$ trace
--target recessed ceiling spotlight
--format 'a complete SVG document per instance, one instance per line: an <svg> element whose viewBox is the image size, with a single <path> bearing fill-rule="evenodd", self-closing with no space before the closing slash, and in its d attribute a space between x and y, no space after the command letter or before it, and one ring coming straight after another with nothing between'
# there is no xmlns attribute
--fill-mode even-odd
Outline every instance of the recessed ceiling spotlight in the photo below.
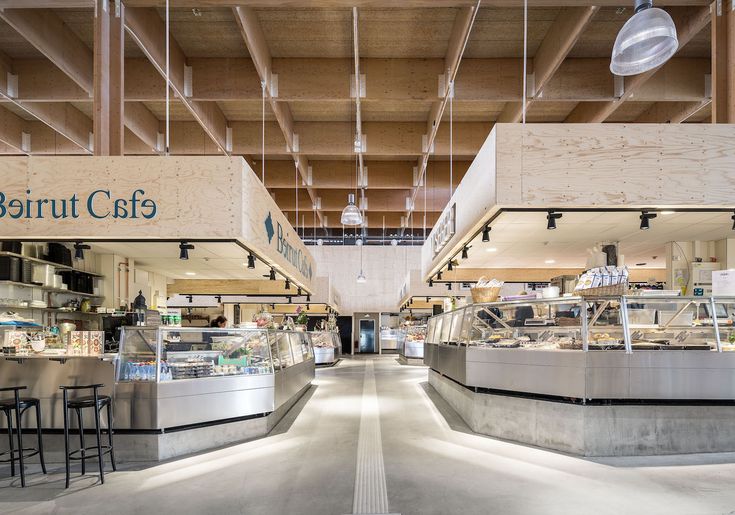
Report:
<svg viewBox="0 0 735 515"><path fill-rule="evenodd" d="M197 274L194 272L185 272L185 275L190 276L194 276Z"/></svg>
<svg viewBox="0 0 735 515"><path fill-rule="evenodd" d="M672 210L664 210L660 212L660 214L665 215L671 215L676 213L676 211Z"/></svg>
<svg viewBox="0 0 735 515"><path fill-rule="evenodd" d="M496 252L497 250L498 249L494 247L490 247L486 249L486 252Z"/></svg>
<svg viewBox="0 0 735 515"><path fill-rule="evenodd" d="M549 259L545 260L545 263L548 264L554 264L555 262L555 260L553 259Z"/></svg>

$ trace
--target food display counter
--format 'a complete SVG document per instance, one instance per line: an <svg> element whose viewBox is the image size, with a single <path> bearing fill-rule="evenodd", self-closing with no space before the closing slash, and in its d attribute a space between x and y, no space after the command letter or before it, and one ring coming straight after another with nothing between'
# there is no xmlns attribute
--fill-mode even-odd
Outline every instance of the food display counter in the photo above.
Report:
<svg viewBox="0 0 735 515"><path fill-rule="evenodd" d="M333 365L340 359L341 351L341 341L338 333L331 331L313 331L309 333L314 353L315 365Z"/></svg>
<svg viewBox="0 0 735 515"><path fill-rule="evenodd" d="M157 430L271 413L309 385L314 376L314 356L308 336L303 332L271 331L255 329L172 328L125 327L122 332L117 370L115 409L117 427L144 430Z"/></svg>
<svg viewBox="0 0 735 515"><path fill-rule="evenodd" d="M735 395L735 353L727 352L735 349L735 299L727 298L635 295L614 297L543 299L470 305L429 319L424 363L430 367L430 382L479 432L576 453L591 455L642 454L735 450L735 441L729 436L735 425L728 423L712 429L723 416L731 417ZM533 429L510 430L501 417L515 417L520 412L533 413Z"/></svg>
<svg viewBox="0 0 735 515"><path fill-rule="evenodd" d="M399 354L401 359L407 362L410 360L421 360L423 363L425 341L427 328L427 325L409 325L402 328L403 335L401 339L401 344L399 348Z"/></svg>
<svg viewBox="0 0 735 515"><path fill-rule="evenodd" d="M382 327L380 331L380 345L381 351L394 352L398 351L402 343L403 334L398 328Z"/></svg>

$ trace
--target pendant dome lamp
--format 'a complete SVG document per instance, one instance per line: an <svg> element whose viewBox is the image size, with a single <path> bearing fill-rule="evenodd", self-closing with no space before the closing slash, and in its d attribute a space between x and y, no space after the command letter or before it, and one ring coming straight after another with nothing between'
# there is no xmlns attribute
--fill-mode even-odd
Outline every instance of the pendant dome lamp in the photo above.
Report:
<svg viewBox="0 0 735 515"><path fill-rule="evenodd" d="M613 74L621 76L627 76L636 75L656 68L662 65L674 55L678 48L678 42L676 28L670 15L664 10L657 8L653 8L652 0L635 0L635 13L624 25L616 37L611 58L610 69Z"/></svg>
<svg viewBox="0 0 735 515"><path fill-rule="evenodd" d="M343 210L341 216L341 224L349 226L357 226L362 224L362 216L359 210L355 204L355 195L351 193L348 196L348 202L347 206Z"/></svg>

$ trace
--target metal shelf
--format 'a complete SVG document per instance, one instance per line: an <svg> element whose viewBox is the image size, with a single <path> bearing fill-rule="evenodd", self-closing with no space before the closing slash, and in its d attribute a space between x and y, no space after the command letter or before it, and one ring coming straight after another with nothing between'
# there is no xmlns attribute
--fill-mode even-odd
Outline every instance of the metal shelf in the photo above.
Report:
<svg viewBox="0 0 735 515"><path fill-rule="evenodd" d="M5 280L0 280L0 285L10 285L32 289L39 289L51 293L67 294L84 297L95 298L103 298L105 295L98 295L80 292L76 292L71 290L58 288L49 287L31 283L27 283Z"/></svg>
<svg viewBox="0 0 735 515"><path fill-rule="evenodd" d="M53 308L45 307L47 308L24 306L0 305L0 309L28 310L56 313L73 315L92 316L101 316L102 313L93 312L71 311L59 308Z"/></svg>
<svg viewBox="0 0 735 515"><path fill-rule="evenodd" d="M87 274L96 277L101 278L105 276L94 272L90 272L70 266L57 263L45 260L39 258L35 258L11 252L5 251L0 251L0 256L4 256L15 257L26 260L36 263L42 264L49 265L60 270L74 271Z"/></svg>

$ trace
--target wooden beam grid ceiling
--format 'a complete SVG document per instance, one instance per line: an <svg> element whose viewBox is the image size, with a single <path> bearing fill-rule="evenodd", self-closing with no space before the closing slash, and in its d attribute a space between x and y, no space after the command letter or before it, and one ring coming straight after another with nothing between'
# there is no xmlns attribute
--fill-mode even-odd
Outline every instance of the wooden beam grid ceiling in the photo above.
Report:
<svg viewBox="0 0 735 515"><path fill-rule="evenodd" d="M248 57L188 57L172 32L170 42L171 154L228 154L245 156L259 177L261 172L261 102L266 98L265 149L265 184L284 212L295 222L296 206L308 229L317 215L317 225L336 229L348 193L354 191L354 100L350 85L355 69L352 57L287 57L272 52L257 9L295 6L292 0L261 1L172 0L172 8L219 7L230 10ZM0 0L0 18L45 58L6 56L0 42L0 154L163 154L165 83L165 25L159 8L166 3L154 0L37 0L30 9L26 1ZM495 122L520 122L522 115L522 59L462 55L472 30L476 0L405 0L402 8L454 7L456 14L443 58L359 56L359 71L365 78L365 95L361 100L361 130L367 144L362 153L368 183L364 200L370 228L389 227L432 226L450 196L449 174L448 81L453 79L453 176L455 188ZM712 24L712 58L676 56L661 68L620 82L609 71L609 58L579 56L572 51L603 6L628 6L629 2L561 0L532 6L560 8L529 59L526 121L674 123L708 120L711 108L713 121L732 121L733 32L730 0L724 2L725 15ZM656 6L686 6L672 9L681 49L709 24L717 5L698 0L669 0ZM63 21L56 8L88 8L95 41L94 49ZM124 57L115 48L116 29L123 29L144 55ZM391 2L327 0L330 8L395 7ZM521 7L517 0L482 1L482 7ZM117 127L120 132L103 135L96 127Z"/></svg>

